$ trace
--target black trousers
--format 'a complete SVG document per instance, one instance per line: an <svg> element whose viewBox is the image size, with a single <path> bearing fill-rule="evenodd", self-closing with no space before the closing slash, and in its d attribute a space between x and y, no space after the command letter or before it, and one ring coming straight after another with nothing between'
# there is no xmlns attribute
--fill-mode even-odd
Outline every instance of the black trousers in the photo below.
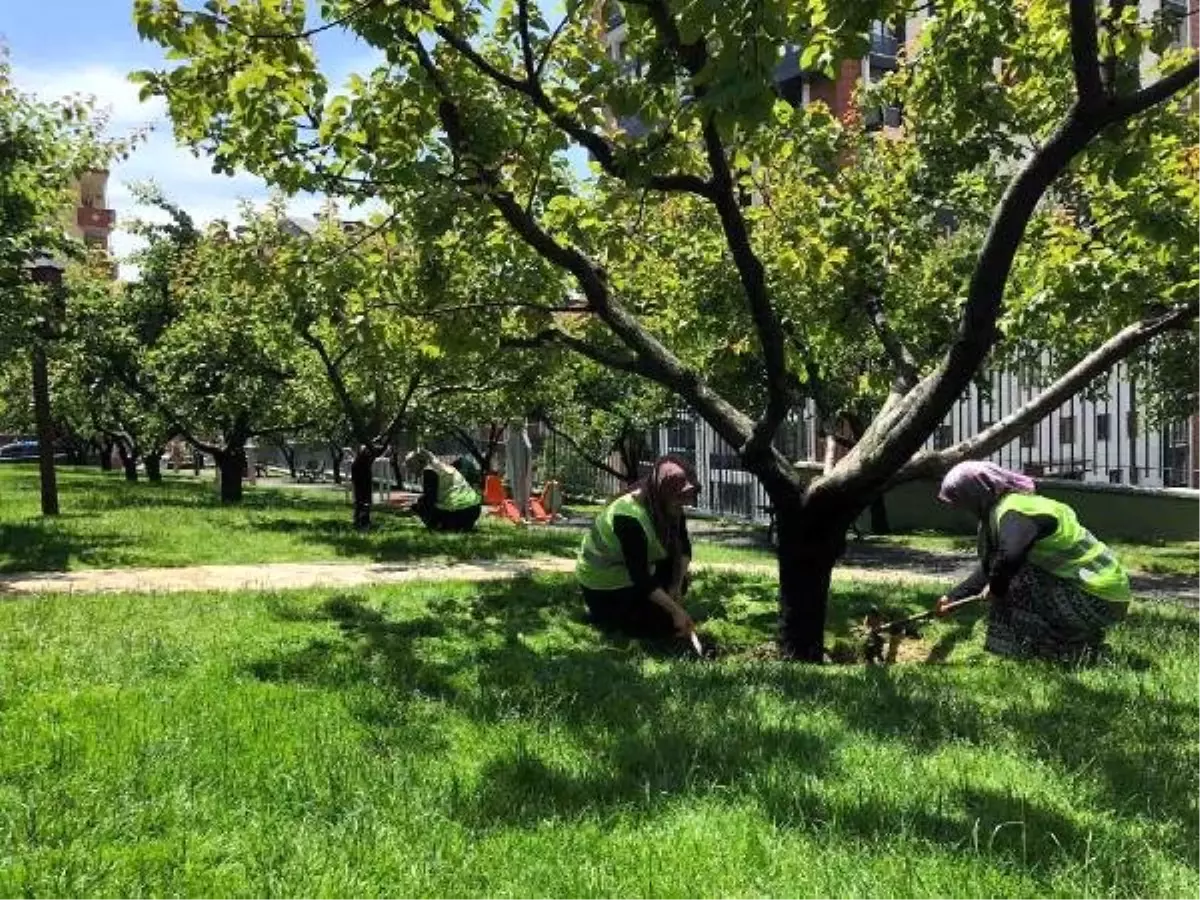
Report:
<svg viewBox="0 0 1200 900"><path fill-rule="evenodd" d="M583 587L582 592L593 624L602 629L619 632L635 638L660 639L674 637L676 630L671 615L661 606L652 600L647 592L638 590L636 585L613 590L595 590ZM665 590L669 589L673 568L669 560L656 565L653 580L654 585ZM685 577L681 591L686 594L691 580Z"/></svg>
<svg viewBox="0 0 1200 900"><path fill-rule="evenodd" d="M429 530L457 532L467 532L472 530L480 516L482 508L479 503L459 510L449 511L440 509L427 503L421 497L413 507L413 510Z"/></svg>

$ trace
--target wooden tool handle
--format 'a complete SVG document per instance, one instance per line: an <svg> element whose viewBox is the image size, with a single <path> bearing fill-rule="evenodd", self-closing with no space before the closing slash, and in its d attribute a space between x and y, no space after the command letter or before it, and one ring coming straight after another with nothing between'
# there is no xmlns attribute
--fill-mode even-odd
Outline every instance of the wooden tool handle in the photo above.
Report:
<svg viewBox="0 0 1200 900"><path fill-rule="evenodd" d="M961 607L967 605L977 602L985 598L981 595L975 595L955 601L947 601L943 602L943 598L939 598L936 604L934 612L936 616L940 618Z"/></svg>

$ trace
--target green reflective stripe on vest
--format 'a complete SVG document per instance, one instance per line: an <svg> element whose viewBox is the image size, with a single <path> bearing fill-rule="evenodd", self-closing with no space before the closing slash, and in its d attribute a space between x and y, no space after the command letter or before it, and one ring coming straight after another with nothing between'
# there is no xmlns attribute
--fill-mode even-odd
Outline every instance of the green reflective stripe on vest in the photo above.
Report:
<svg viewBox="0 0 1200 900"><path fill-rule="evenodd" d="M1058 525L1052 534L1035 542L1028 555L1028 561L1039 568L1064 579L1078 583L1086 591L1107 601L1120 603L1129 600L1130 591L1127 573L1109 549L1080 524L1073 509L1057 501L1035 494L1010 493L1002 498L993 509L990 521L991 536L994 542L998 537L1000 520L1009 510L1029 516L1051 516Z"/></svg>
<svg viewBox="0 0 1200 900"><path fill-rule="evenodd" d="M595 590L615 590L633 585L614 528L616 515L632 516L638 521L646 535L649 567L652 575L655 564L666 558L667 554L658 537L648 512L636 497L626 493L610 503L596 518L591 528L582 541L577 557L576 576L582 586Z"/></svg>
<svg viewBox="0 0 1200 900"><path fill-rule="evenodd" d="M435 504L436 508L451 512L467 508L480 502L478 494L467 482L461 473L452 468L447 471L439 469L435 470L438 478L438 492Z"/></svg>

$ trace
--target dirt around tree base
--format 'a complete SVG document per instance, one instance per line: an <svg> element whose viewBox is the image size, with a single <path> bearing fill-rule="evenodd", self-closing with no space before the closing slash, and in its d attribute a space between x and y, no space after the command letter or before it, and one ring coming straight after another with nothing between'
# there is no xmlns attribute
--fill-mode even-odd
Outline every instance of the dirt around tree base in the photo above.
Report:
<svg viewBox="0 0 1200 900"><path fill-rule="evenodd" d="M897 642L885 644L883 665L934 664L941 661L933 658L934 644L924 638L904 637ZM859 666L867 665L865 635L855 639L841 638L835 641L827 648L825 661L827 665ZM777 642L769 641L748 648L720 651L717 656L723 659L744 659L750 661L778 661L783 659Z"/></svg>

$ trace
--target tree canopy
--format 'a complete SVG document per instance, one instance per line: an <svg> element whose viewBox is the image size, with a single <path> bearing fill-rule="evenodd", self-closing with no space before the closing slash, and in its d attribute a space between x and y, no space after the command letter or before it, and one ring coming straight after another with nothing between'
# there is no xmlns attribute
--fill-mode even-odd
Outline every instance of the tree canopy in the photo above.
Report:
<svg viewBox="0 0 1200 900"><path fill-rule="evenodd" d="M1126 2L961 0L929 14L925 3L750 0L712 4L635 0L624 4L624 45L615 59L593 4L568 2L558 22L527 0L511 2L341 0L318 5L323 24L308 24L306 4L137 0L137 26L181 64L141 75L145 94L165 97L179 138L210 153L216 170L245 167L280 187L437 210L442 229L485 236L486 245L532 252L571 289L572 303L521 305L529 332L616 370L648 378L694 409L739 453L779 509L782 586L785 646L815 659L830 568L844 545L844 526L886 486L995 449L1132 350L1195 319L1194 268L1169 257L1147 263L1174 227L1121 201L1121 192L1162 190L1181 224L1194 216L1183 138L1194 115L1166 102L1198 76L1195 51L1163 52L1144 82L1141 66L1160 29ZM776 93L773 74L786 46L799 45L801 68L830 74L865 53L870 24L928 15L896 75L873 87L869 100L903 107L904 135L897 141L817 109L793 110ZM1075 324L1083 332L1051 361L1065 376L1023 409L962 444L938 452L919 449L985 363L997 353L1042 353L1046 321ZM781 423L804 395L831 407L867 396L875 413L854 450L826 475L807 486L772 443ZM349 30L386 57L375 69L331 86L311 38L332 26ZM586 151L595 176L580 181L569 166L567 150ZM1166 170L1148 175L1127 156ZM1073 270L1082 252L1093 274ZM1140 262L1127 268L1124 253L1137 250Z"/></svg>

